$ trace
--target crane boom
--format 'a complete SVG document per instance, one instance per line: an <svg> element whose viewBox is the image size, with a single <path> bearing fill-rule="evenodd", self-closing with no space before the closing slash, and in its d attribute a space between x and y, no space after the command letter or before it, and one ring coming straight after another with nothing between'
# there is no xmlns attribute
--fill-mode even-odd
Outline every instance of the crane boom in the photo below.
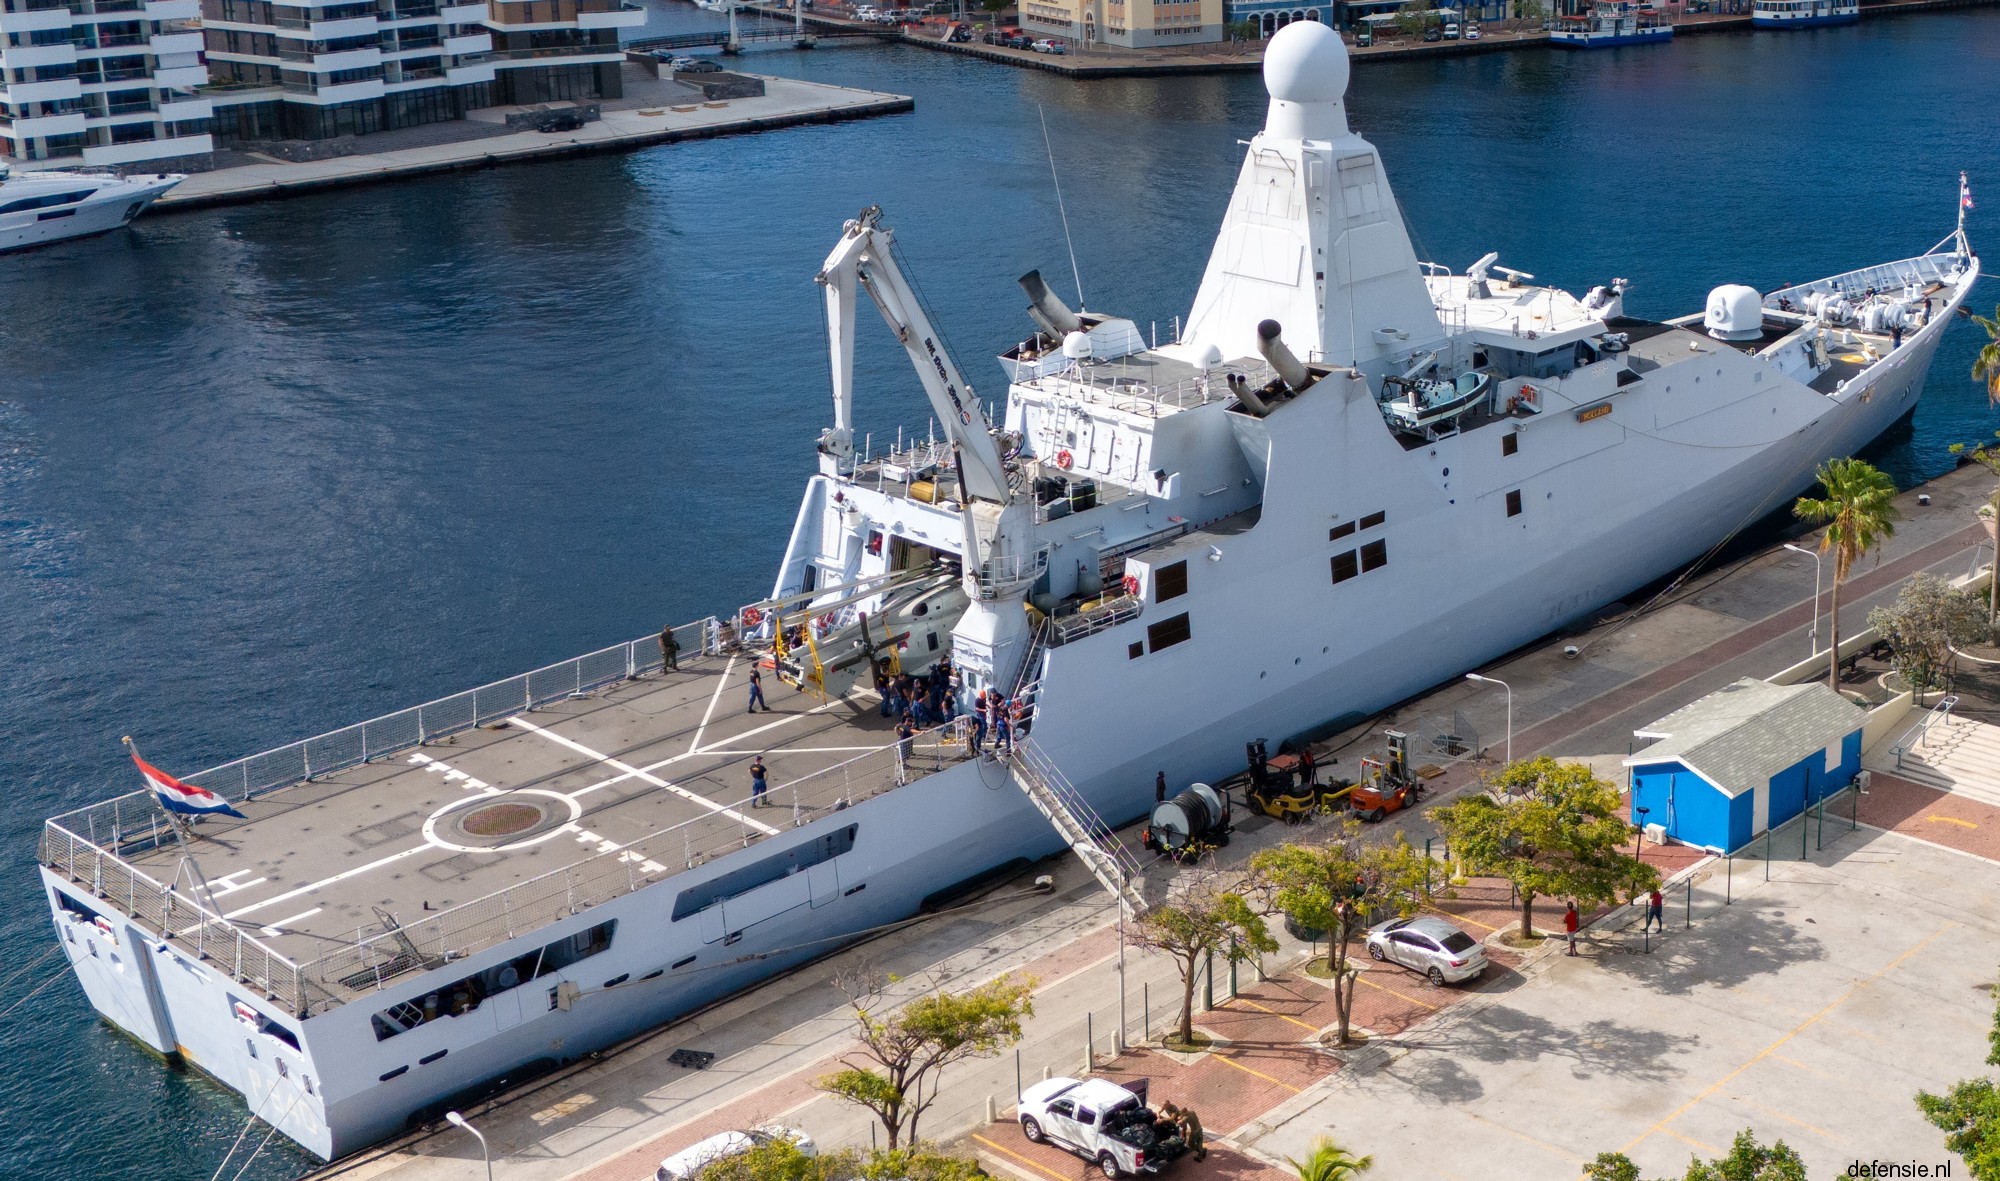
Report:
<svg viewBox="0 0 2000 1181"><path fill-rule="evenodd" d="M963 492L968 498L1005 506L1011 495L1004 465L984 412L892 257L893 231L880 224L880 206L870 206L844 225L842 235L816 279L826 288L836 425L822 440L822 451L832 456L836 470L851 472L853 449L853 329L856 285L865 289L910 358L939 421L961 458Z"/></svg>

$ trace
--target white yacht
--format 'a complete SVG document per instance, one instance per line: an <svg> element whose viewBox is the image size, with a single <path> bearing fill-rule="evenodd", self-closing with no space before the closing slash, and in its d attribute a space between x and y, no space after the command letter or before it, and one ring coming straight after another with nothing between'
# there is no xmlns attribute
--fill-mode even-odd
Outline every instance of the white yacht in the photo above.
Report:
<svg viewBox="0 0 2000 1181"><path fill-rule="evenodd" d="M767 598L677 629L675 644L650 636L188 776L216 805L180 831L137 778L101 785L101 801L47 821L37 859L56 938L94 1008L157 1053L195 1064L312 1152L338 1157L742 990L860 935L1071 847L1132 912L1146 906L1140 866L1105 828L1149 814L1159 772L1179 787L1240 770L1246 743L1325 735L1457 677L1682 567L1811 485L1818 462L1857 451L1916 406L1933 353L1981 272L1960 225L1928 251L1771 292L1724 282L1694 314L1661 321L1627 313L1622 279L1575 297L1487 255L1459 269L1418 260L1378 150L1347 125L1348 54L1329 25L1295 21L1269 41L1262 71L1271 102L1226 205L1208 264L1177 340L1154 342L1139 317L1068 308L1031 272L997 416L972 388L908 281L879 208L847 221L820 270L831 354L831 412L789 536L741 541L785 547ZM948 655L963 686L1008 698L981 753L965 716L899 733L872 674L934 670ZM853 356L860 319L877 311L910 359L935 421L871 434ZM770 708L747 713L756 669Z"/></svg>
<svg viewBox="0 0 2000 1181"><path fill-rule="evenodd" d="M1759 28L1804 28L1855 23L1859 21L1859 0L1755 0L1752 15L1752 26Z"/></svg>
<svg viewBox="0 0 2000 1181"><path fill-rule="evenodd" d="M10 172L6 165L0 163L0 253L109 232L130 223L151 204L186 178L178 173L121 177L114 174L63 170Z"/></svg>
<svg viewBox="0 0 2000 1181"><path fill-rule="evenodd" d="M1632 0L1600 0L1588 14L1562 17L1550 34L1550 44L1555 47L1572 48L1598 48L1671 41L1674 30L1653 7L1637 4Z"/></svg>

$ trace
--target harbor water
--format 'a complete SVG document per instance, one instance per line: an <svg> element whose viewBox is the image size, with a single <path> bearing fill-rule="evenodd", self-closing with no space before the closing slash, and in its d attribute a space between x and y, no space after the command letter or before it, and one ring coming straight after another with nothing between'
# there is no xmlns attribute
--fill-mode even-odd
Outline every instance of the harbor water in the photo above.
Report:
<svg viewBox="0 0 2000 1181"><path fill-rule="evenodd" d="M44 816L140 785L117 740L129 733L158 765L183 773L742 603L767 591L830 407L817 269L846 217L879 202L936 320L985 397L1005 391L993 355L1030 330L1015 276L1039 266L1063 297L1170 332L1191 298L1264 96L1255 75L1086 82L907 47L869 45L753 54L744 68L914 95L915 114L449 176L195 213L146 216L129 232L0 260L0 846L11 850L0 906L0 1178L209 1178L245 1125L241 1103L196 1073L169 1071L95 1017L55 957L32 863ZM1422 255L1461 270L1486 251L1567 289L1630 277L1629 309L1656 318L1696 311L1715 284L1773 287L1924 250L1952 231L1960 169L1973 177L1972 242L1999 240L2000 11L1978 10L1876 20L1843 29L1688 37L1668 46L1569 54L1537 50L1357 68L1350 120L1380 146ZM1945 339L1920 408L1871 453L1904 486L1946 469L1949 443L1990 439L2000 420L1967 372L1984 333L1962 322ZM876 445L927 424L923 398L901 353L871 319L860 331L859 416ZM311 1160L273 1138L242 1176L295 1177ZM653 33L708 26L715 18L659 0ZM219 1177L229 1179L266 1137L256 1126Z"/></svg>

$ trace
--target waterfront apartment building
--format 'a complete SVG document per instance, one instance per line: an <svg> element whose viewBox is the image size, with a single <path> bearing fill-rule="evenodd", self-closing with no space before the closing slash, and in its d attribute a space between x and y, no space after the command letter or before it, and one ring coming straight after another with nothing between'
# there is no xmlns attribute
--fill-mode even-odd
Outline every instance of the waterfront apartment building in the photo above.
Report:
<svg viewBox="0 0 2000 1181"><path fill-rule="evenodd" d="M213 146L209 133L210 101L194 93L209 77L200 57L204 37L195 23L201 0L0 0L0 151L17 160L78 160L82 164L111 166L207 155Z"/></svg>
<svg viewBox="0 0 2000 1181"><path fill-rule="evenodd" d="M647 15L634 0L496 0L468 3L442 0L202 0L208 60L217 81L229 89L217 93L215 130L224 142L263 139L319 139L457 119L475 107L621 96L619 29L643 24Z"/></svg>
<svg viewBox="0 0 2000 1181"><path fill-rule="evenodd" d="M1128 48L1146 48L1221 42L1225 37L1222 0L1019 0L1020 24L1033 36L1062 38L1080 46L1096 44Z"/></svg>

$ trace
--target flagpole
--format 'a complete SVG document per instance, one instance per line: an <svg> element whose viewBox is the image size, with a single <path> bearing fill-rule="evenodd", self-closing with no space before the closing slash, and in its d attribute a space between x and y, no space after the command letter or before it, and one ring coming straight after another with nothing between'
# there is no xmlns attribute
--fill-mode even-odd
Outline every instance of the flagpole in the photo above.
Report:
<svg viewBox="0 0 2000 1181"><path fill-rule="evenodd" d="M151 790L156 805L168 820L182 854L180 868L184 868L189 872L198 905L205 901L207 909L220 919L221 912L210 886L190 846L190 841L197 835L193 831L192 821L175 813L166 807L157 790ZM134 742L128 735L120 738L136 761L143 759ZM177 868L175 877L177 885L180 872Z"/></svg>

